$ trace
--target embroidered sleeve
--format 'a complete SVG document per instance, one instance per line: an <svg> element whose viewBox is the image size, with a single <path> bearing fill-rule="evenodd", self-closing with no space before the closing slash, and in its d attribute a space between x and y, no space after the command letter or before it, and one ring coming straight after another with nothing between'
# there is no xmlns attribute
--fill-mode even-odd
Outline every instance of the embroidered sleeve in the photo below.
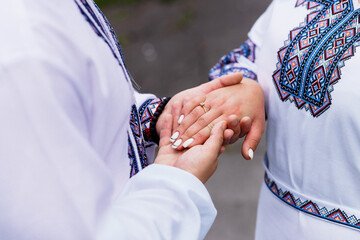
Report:
<svg viewBox="0 0 360 240"><path fill-rule="evenodd" d="M254 42L250 39L246 41L238 48L233 50L227 55L223 56L220 60L210 71L209 75L209 79L212 80L221 76L231 73L239 72L243 74L244 77L250 78L257 81L257 76L255 72L256 69L255 64L255 57L256 59L255 52L256 46Z"/></svg>
<svg viewBox="0 0 360 240"><path fill-rule="evenodd" d="M150 143L154 143L158 144L158 138L155 127L156 122L158 117L162 111L164 106L167 102L169 98L165 97L163 98L151 98L147 100L140 106L139 111L138 110L141 123L141 127L143 134L145 140Z"/></svg>

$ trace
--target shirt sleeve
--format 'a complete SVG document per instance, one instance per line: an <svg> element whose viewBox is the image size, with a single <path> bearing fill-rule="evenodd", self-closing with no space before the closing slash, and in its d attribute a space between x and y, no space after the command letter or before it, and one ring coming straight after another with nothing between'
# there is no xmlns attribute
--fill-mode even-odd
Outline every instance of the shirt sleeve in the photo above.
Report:
<svg viewBox="0 0 360 240"><path fill-rule="evenodd" d="M125 186L119 195L115 196L117 183L112 175L104 157L92 147L90 126L91 116L84 107L87 103L86 97L77 89L72 80L77 77L60 63L31 57L26 59L14 60L7 65L0 64L0 110L1 114L0 127L0 191L2 196L0 202L0 230L2 239L69 239L202 239L209 228L214 219L216 212L209 195L203 184L192 175L174 168L156 165L144 170L130 180L126 180ZM119 161L129 162L125 155ZM122 148L127 149L127 142L123 143Z"/></svg>
<svg viewBox="0 0 360 240"><path fill-rule="evenodd" d="M153 164L133 177L113 206L111 206L106 217L103 221L99 239L107 239L105 240L118 239L114 236L122 236L122 239L173 239L177 240L190 239L203 239L208 231L214 220L216 215L216 211L212 203L209 195L201 182L189 173L172 167L157 164Z"/></svg>
<svg viewBox="0 0 360 240"><path fill-rule="evenodd" d="M150 128L150 124L153 119L154 115L158 109L158 108L162 102L166 100L166 97L159 98L154 96L153 94L143 94L136 92L135 93L136 103L141 123L141 126L143 134L145 141L147 141L146 147L148 148L152 148L155 143L154 140L151 135L152 135Z"/></svg>
<svg viewBox="0 0 360 240"><path fill-rule="evenodd" d="M257 56L261 50L262 44L264 40L264 36L263 36L266 31L273 9L273 2L262 15L261 15L253 26L248 35L249 38L243 43L240 47L233 50L228 54L222 57L219 61L210 71L209 76L209 80L212 80L221 76L232 73L239 72L243 74L243 76L258 81L257 72L257 68L258 68L256 60Z"/></svg>

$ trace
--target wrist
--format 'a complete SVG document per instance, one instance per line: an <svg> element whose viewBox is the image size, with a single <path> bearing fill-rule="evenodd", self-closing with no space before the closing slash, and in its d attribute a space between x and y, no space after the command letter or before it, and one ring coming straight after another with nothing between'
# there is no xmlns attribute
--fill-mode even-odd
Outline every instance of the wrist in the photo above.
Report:
<svg viewBox="0 0 360 240"><path fill-rule="evenodd" d="M150 122L150 128L149 126L150 134L150 139L151 141L156 143L159 144L159 134L158 134L156 126L161 114L163 111L167 103L170 101L171 97L164 97L162 100L162 101L158 106Z"/></svg>

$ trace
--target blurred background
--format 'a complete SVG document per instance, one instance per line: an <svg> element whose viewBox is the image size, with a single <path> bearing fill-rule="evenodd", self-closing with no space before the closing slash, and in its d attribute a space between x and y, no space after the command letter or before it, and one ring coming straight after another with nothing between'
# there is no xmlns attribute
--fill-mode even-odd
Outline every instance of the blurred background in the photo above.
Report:
<svg viewBox="0 0 360 240"><path fill-rule="evenodd" d="M139 91L144 93L149 92L154 93L159 96L171 96L182 90L199 85L207 80L208 71L221 57L242 44L247 38L247 33L255 21L269 4L271 0L126 0L95 0L103 11L114 28L122 45L126 64L129 71L140 87ZM241 142L229 147L227 151L219 158L219 168L206 185L218 210L218 216L205 240L233 239L250 240L254 239L257 200L264 173L261 162L265 148L264 137L256 152L253 161L247 161L243 159L240 153Z"/></svg>

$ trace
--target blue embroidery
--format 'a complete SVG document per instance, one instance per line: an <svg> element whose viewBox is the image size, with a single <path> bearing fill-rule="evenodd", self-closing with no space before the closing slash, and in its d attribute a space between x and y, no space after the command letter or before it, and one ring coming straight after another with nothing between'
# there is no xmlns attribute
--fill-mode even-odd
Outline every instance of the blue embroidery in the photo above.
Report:
<svg viewBox="0 0 360 240"><path fill-rule="evenodd" d="M235 49L227 55L223 56L220 60L210 71L209 75L209 79L212 80L226 74L238 72L242 73L244 77L251 78L249 79L257 80L257 75L252 71L246 68L242 67L239 63L242 56L254 63L255 61L255 51L256 45L250 40L246 40L244 44L237 49Z"/></svg>
<svg viewBox="0 0 360 240"><path fill-rule="evenodd" d="M235 53L237 52L242 55L249 60L254 63L255 61L255 50L256 46L249 38L248 40L244 42L242 46L241 45L239 49L235 49L234 51Z"/></svg>
<svg viewBox="0 0 360 240"><path fill-rule="evenodd" d="M264 179L267 186L272 193L281 200L290 206L305 213L327 220L340 224L348 226L360 230L360 220L353 215L349 217L345 212L340 209L333 209L329 211L326 207L320 208L317 204L310 200L302 200L299 198L295 198L293 194L288 191L283 191L280 187L279 189L275 182L270 180L266 173Z"/></svg>
<svg viewBox="0 0 360 240"><path fill-rule="evenodd" d="M142 169L149 165L148 162L148 158L145 149L145 143L143 139L143 135L142 130L141 123L136 106L134 105L133 104L132 109L130 116L130 125L132 132L134 138L137 146L138 155Z"/></svg>
<svg viewBox="0 0 360 240"><path fill-rule="evenodd" d="M101 15L109 30L116 45L116 51L115 51L112 46L111 41L108 37L107 33L100 22L95 13L92 9L91 7L86 0L80 0L83 5L87 11L88 13L87 15L78 3L74 0L80 11L90 25L91 27L98 36L101 37L108 46L112 52L113 55L117 60L120 66L122 67L123 71L127 73L126 79L128 80L128 76L130 76L126 67L125 64L123 53L119 42L115 32L114 30L106 18L98 7L94 2L94 4L97 9L97 10ZM116 52L117 50L122 60L122 64ZM91 18L89 16L90 14Z"/></svg>
<svg viewBox="0 0 360 240"><path fill-rule="evenodd" d="M141 124L144 138L147 142L146 148L154 145L156 143L151 142L150 124L153 117L160 104L165 98L156 98L154 99L149 99L142 104L139 109L139 115L141 120Z"/></svg>
<svg viewBox="0 0 360 240"><path fill-rule="evenodd" d="M354 10L352 0L315 0L311 1L307 0L298 0L296 6L299 6L307 2L307 8L315 10L306 16L306 24L302 24L290 32L289 40L284 43L287 45L278 51L278 60L277 69L273 75L273 79L281 100L285 101L289 100L295 103L298 109L302 109L309 110L314 117L318 117L330 107L331 103L331 96L330 94L333 90L333 85L339 81L341 75L340 68L344 66L346 61L355 54L355 47L359 45L360 34L358 30L360 25L359 18L360 14L360 10Z"/></svg>
<svg viewBox="0 0 360 240"><path fill-rule="evenodd" d="M95 5L95 6L100 14L102 15L103 19L107 25L108 28L112 35L112 37L118 49L118 53L119 52L123 62L125 64L123 53L120 43L115 32L113 28L105 16L96 4Z"/></svg>
<svg viewBox="0 0 360 240"><path fill-rule="evenodd" d="M139 170L138 165L136 159L133 145L132 145L130 137L128 132L128 156L130 160L130 178L140 171Z"/></svg>

